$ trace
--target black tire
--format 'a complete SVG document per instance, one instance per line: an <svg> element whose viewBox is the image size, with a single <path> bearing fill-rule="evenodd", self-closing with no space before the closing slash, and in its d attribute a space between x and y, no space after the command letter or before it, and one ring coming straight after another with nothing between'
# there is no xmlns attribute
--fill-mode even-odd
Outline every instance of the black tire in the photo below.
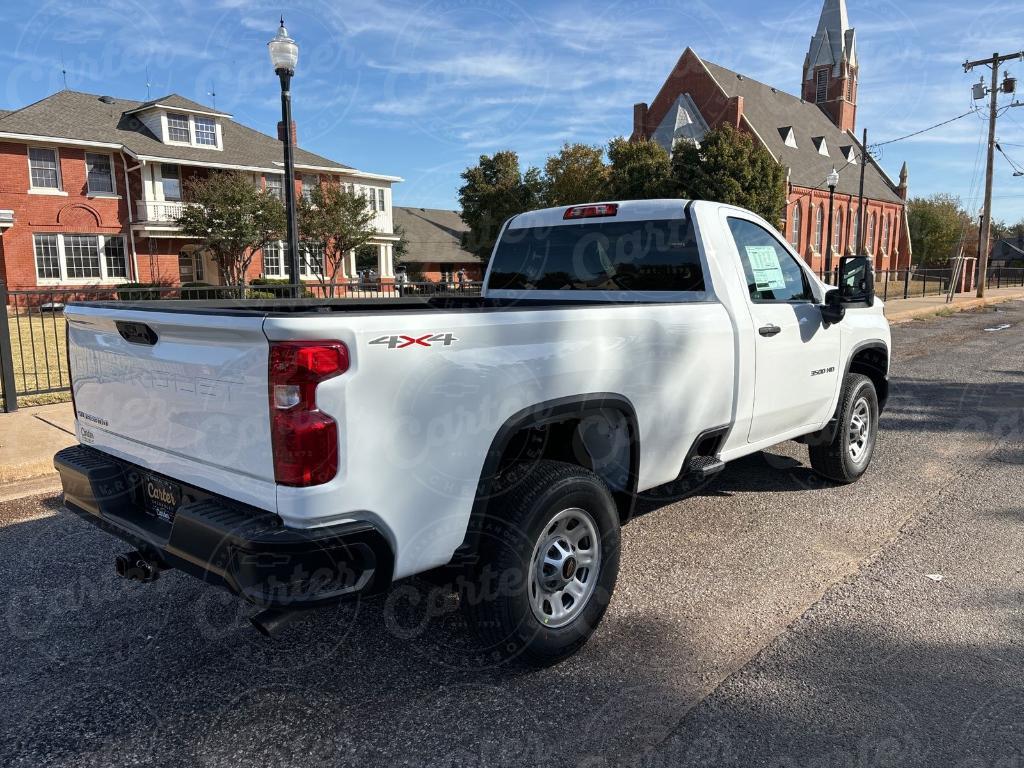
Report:
<svg viewBox="0 0 1024 768"><path fill-rule="evenodd" d="M503 488L491 502L481 528L480 564L461 587L461 605L469 624L481 641L484 654L496 659L515 659L533 666L545 666L571 655L583 645L601 621L615 587L620 559L620 528L618 512L606 484L593 473L575 465L552 461L542 461L508 472ZM531 596L531 575L537 571L533 557L558 527L557 517L573 510L584 510L596 530L598 542L591 542L587 536L581 540L580 552L600 553L595 572L585 573L587 585L594 579L589 595L575 608L570 604L569 612L579 611L565 626L547 626L537 618ZM571 581L583 578L585 568L568 567L571 556L564 561Z"/></svg>
<svg viewBox="0 0 1024 768"><path fill-rule="evenodd" d="M870 464L877 438L879 409L876 390L872 381L866 376L859 374L848 374L844 381L838 408L838 423L835 435L829 444L809 446L810 465L819 475L836 482L846 484L854 482L862 476ZM855 414L867 425L863 444L856 458L851 446L860 442L852 439L851 431Z"/></svg>

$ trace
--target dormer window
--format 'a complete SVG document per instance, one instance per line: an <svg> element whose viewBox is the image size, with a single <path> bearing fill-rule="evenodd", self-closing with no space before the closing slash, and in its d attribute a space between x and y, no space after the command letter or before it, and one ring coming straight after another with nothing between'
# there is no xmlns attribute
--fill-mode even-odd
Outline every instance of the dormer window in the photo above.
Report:
<svg viewBox="0 0 1024 768"><path fill-rule="evenodd" d="M217 147L216 122L211 118L207 117L195 116L195 139L197 145Z"/></svg>
<svg viewBox="0 0 1024 768"><path fill-rule="evenodd" d="M200 147L218 149L220 142L220 133L216 118L208 116L182 113L167 112L165 117L166 123L166 141L170 143L190 145L194 147Z"/></svg>
<svg viewBox="0 0 1024 768"><path fill-rule="evenodd" d="M792 126L786 126L778 129L781 137L784 143L787 147L794 148L798 147L794 131Z"/></svg>
<svg viewBox="0 0 1024 768"><path fill-rule="evenodd" d="M821 136L817 137L812 137L812 141L818 153L824 156L829 157L829 152L825 138L826 137Z"/></svg>
<svg viewBox="0 0 1024 768"><path fill-rule="evenodd" d="M189 127L189 116L182 114L167 114L168 136L168 140L178 142L191 143L191 139Z"/></svg>

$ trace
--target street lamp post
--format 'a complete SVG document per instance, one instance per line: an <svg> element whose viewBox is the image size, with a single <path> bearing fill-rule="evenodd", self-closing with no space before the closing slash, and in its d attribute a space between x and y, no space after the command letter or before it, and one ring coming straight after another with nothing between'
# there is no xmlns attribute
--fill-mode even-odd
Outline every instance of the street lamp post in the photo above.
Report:
<svg viewBox="0 0 1024 768"><path fill-rule="evenodd" d="M292 126L290 84L296 68L298 59L298 44L289 36L282 16L277 34L268 44L269 53L274 70L280 78L283 130L285 178L284 186L287 220L288 262L293 288L293 294L297 299L301 294L301 287L298 227L296 212L295 191L294 150L291 126Z"/></svg>
<svg viewBox="0 0 1024 768"><path fill-rule="evenodd" d="M827 184L829 188L828 237L825 264L825 272L828 280L831 280L832 268L834 216L833 210L834 206L834 197L835 189L839 181L839 174L834 167L827 178Z"/></svg>

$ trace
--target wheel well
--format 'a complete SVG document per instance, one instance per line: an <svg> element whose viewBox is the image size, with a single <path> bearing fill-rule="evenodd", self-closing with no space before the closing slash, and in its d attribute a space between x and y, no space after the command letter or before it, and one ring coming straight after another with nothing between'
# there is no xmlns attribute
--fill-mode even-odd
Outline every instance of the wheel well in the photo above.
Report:
<svg viewBox="0 0 1024 768"><path fill-rule="evenodd" d="M851 360L849 372L864 375L871 379L875 387L880 411L884 409L888 396L888 373L889 359L888 350L882 347L872 346L856 352Z"/></svg>
<svg viewBox="0 0 1024 768"><path fill-rule="evenodd" d="M582 414L566 415L551 421L523 426L512 434L498 462L498 475L502 474L515 465L543 460L552 460L577 465L598 475L614 492L631 490L632 460L630 447L632 431L623 412L612 409L598 409Z"/></svg>
<svg viewBox="0 0 1024 768"><path fill-rule="evenodd" d="M595 473L608 485L623 521L631 516L636 494L639 459L639 434L635 412L630 403L620 396L604 394L554 401L525 410L508 420L493 440L482 471L464 543L457 549L453 562L474 558L481 523L487 511L489 501L501 487L502 478L512 467L543 460L553 460L577 465Z"/></svg>

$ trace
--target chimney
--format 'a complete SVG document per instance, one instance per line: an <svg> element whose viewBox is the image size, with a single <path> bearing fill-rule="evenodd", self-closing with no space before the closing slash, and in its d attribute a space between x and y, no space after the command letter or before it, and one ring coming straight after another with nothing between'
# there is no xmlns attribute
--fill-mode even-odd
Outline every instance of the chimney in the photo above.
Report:
<svg viewBox="0 0 1024 768"><path fill-rule="evenodd" d="M740 96L729 97L725 112L724 120L730 124L736 129L740 129L744 112L744 98Z"/></svg>
<svg viewBox="0 0 1024 768"><path fill-rule="evenodd" d="M284 121L278 121L277 126L277 133L279 141L285 141L284 125ZM292 144L296 146L298 145L296 124L294 120L291 123L291 134Z"/></svg>
<svg viewBox="0 0 1024 768"><path fill-rule="evenodd" d="M648 113L649 109L647 103L635 103L633 109L633 134L631 138L635 141L648 138L647 131L647 127Z"/></svg>

